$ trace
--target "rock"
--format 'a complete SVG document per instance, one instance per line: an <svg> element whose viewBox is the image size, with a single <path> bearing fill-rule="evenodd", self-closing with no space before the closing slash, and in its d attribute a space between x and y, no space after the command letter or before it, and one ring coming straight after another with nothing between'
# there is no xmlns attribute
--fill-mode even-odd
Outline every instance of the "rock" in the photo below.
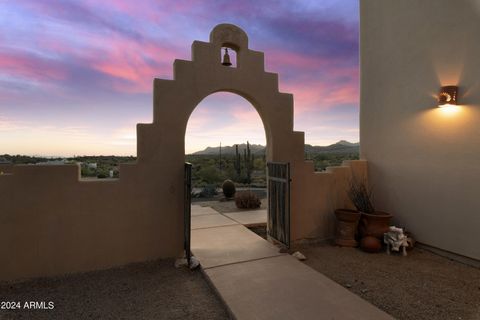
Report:
<svg viewBox="0 0 480 320"><path fill-rule="evenodd" d="M199 260L196 257L192 256L190 260L190 263L189 268L192 270L197 268L200 264Z"/></svg>
<svg viewBox="0 0 480 320"><path fill-rule="evenodd" d="M180 259L176 259L174 264L175 268L179 268L183 266L186 266L187 264L187 259L185 258L178 258Z"/></svg>
<svg viewBox="0 0 480 320"><path fill-rule="evenodd" d="M352 285L348 283L346 284L345 285L346 288L351 288L352 286Z"/></svg>
<svg viewBox="0 0 480 320"><path fill-rule="evenodd" d="M175 268L180 268L186 266L187 266L192 270L198 267L200 264L199 260L196 257L192 256L191 255L190 261L190 265L188 265L187 260L186 258L180 258L176 260L174 264Z"/></svg>
<svg viewBox="0 0 480 320"><path fill-rule="evenodd" d="M303 254L298 251L297 251L291 255L301 261L303 261L307 259Z"/></svg>

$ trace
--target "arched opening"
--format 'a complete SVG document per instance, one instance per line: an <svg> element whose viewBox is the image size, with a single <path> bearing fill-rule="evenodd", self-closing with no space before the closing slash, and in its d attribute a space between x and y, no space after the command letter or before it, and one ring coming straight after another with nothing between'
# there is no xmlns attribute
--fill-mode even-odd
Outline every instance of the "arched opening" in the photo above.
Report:
<svg viewBox="0 0 480 320"><path fill-rule="evenodd" d="M189 118L185 135L185 161L192 164L191 176L192 180L192 229L203 228L208 228L220 225L238 223L251 228L261 236L266 236L267 211L266 148L266 133L264 125L255 107L240 95L228 92L218 92L208 96L197 105ZM235 188L235 194L232 193L231 183L227 182L223 191L222 186L226 180L230 180ZM217 220L212 216L208 217L206 213L217 214Z"/></svg>

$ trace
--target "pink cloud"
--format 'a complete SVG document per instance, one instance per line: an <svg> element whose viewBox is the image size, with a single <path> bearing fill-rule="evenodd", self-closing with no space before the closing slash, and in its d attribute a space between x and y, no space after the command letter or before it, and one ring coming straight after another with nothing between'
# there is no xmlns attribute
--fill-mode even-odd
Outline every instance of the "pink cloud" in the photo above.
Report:
<svg viewBox="0 0 480 320"><path fill-rule="evenodd" d="M324 57L315 57L296 52L272 50L273 54L267 56L266 60L268 68L272 68L274 70L281 70L287 67L290 69L295 68L311 70L317 68L328 66L332 62L330 58Z"/></svg>
<svg viewBox="0 0 480 320"><path fill-rule="evenodd" d="M23 77L40 81L47 80L64 80L67 76L67 70L59 61L17 51L13 52L0 52L0 73L6 74L7 76L12 75Z"/></svg>
<svg viewBox="0 0 480 320"><path fill-rule="evenodd" d="M166 5L160 1L147 1L149 0L137 1L111 0L105 0L100 4L95 0L87 0L86 2L89 7L98 7L99 5L106 9L113 10L131 16L140 16L150 21L159 21L172 15L171 12L184 12L192 9L191 3L178 1L171 1Z"/></svg>
<svg viewBox="0 0 480 320"><path fill-rule="evenodd" d="M327 80L318 80L314 82L302 83L287 83L282 86L282 91L294 94L295 112L302 112L314 109L320 110L324 110L332 108L339 104L352 104L357 105L358 103L359 90L358 85L356 82L340 85L334 82L332 83Z"/></svg>
<svg viewBox="0 0 480 320"><path fill-rule="evenodd" d="M308 53L276 50L271 50L272 54L266 58L267 68L279 73L279 85L281 91L294 94L296 111L301 112L315 108L324 109L332 108L337 104L358 104L359 88L359 75L358 66L335 56L315 56Z"/></svg>
<svg viewBox="0 0 480 320"><path fill-rule="evenodd" d="M147 93L152 91L152 81L154 77L169 78L173 78L173 63L176 57L180 56L180 53L174 49L162 46L151 42L143 43L132 42L122 38L118 38L111 41L108 49L104 50L99 58L98 56L89 58L92 68L113 78L113 86L117 91L132 93Z"/></svg>
<svg viewBox="0 0 480 320"><path fill-rule="evenodd" d="M260 116L258 112L253 106L247 108L244 104L244 106L234 106L232 109L232 114L236 121L241 122L247 122L260 120ZM246 102L247 105L250 102Z"/></svg>

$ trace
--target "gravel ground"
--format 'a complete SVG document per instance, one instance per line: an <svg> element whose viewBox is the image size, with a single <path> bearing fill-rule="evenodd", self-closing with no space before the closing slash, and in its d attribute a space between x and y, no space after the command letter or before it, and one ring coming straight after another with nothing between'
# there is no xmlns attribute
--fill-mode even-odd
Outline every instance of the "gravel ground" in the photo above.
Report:
<svg viewBox="0 0 480 320"><path fill-rule="evenodd" d="M289 252L301 251L307 258L305 263L391 315L400 320L480 320L480 269L465 265L422 249L418 248L408 252L408 256L404 257L397 253L388 256L385 252L374 254L366 253L356 248L346 248L330 245L311 245L292 248ZM266 239L266 228L262 227L248 228L261 237Z"/></svg>
<svg viewBox="0 0 480 320"><path fill-rule="evenodd" d="M354 248L345 248L328 245L319 245L298 249L307 257L306 264L342 285L363 298L398 319L424 320L443 319L468 320L480 320L480 270L448 259L418 248L411 250L405 258L398 254L387 255L386 253L370 254Z"/></svg>
<svg viewBox="0 0 480 320"><path fill-rule="evenodd" d="M468 266L419 248L414 249L405 257L395 253L388 255L386 253L370 254L355 248L344 248L327 244L303 246L292 249L290 253L298 250L307 257L305 263L396 318L402 320L480 320L480 269ZM232 202L207 201L196 203L205 206L209 206L221 212L239 211ZM265 227L251 228L249 229L265 238ZM266 206L265 199L262 200L262 207Z"/></svg>
<svg viewBox="0 0 480 320"><path fill-rule="evenodd" d="M45 301L47 305L49 301L54 302L54 309L48 310L0 310L0 319L181 319L229 319L228 313L222 303L213 292L204 278L200 270L191 271L185 267L175 269L173 260L159 260L153 262L134 264L125 267L52 278L37 279L26 282L11 284L4 283L0 284L0 301L20 301L22 306L27 301Z"/></svg>

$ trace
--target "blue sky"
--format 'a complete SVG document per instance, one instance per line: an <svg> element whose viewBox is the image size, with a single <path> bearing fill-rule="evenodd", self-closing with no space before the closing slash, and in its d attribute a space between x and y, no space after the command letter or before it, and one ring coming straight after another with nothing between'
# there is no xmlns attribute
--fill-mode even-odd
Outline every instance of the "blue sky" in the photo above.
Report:
<svg viewBox="0 0 480 320"><path fill-rule="evenodd" d="M325 145L344 139L358 142L358 33L359 17L357 0L315 1L123 1L114 0L56 1L51 0L33 1L20 0L0 3L0 153L40 155L109 154L125 155L136 154L135 124L140 122L149 123L152 119L152 81L154 77L171 79L173 59L190 59L190 45L195 40L208 41L209 32L217 23L235 23L247 32L251 49L265 52L266 71L279 73L280 91L294 93L295 109L295 130L306 131L306 144ZM253 107L240 97L220 92L205 99L192 114L186 134L186 152L192 152L210 145L241 143L236 137L260 143L265 140L261 122Z"/></svg>

